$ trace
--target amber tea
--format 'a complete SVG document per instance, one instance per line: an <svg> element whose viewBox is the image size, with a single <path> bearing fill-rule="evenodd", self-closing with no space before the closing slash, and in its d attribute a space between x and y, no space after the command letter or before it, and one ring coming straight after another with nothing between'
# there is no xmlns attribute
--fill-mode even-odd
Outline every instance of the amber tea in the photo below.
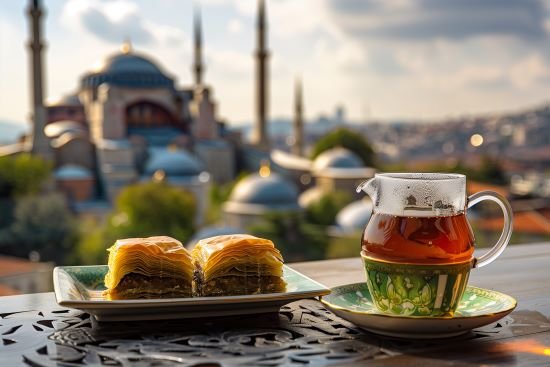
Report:
<svg viewBox="0 0 550 367"><path fill-rule="evenodd" d="M403 217L380 213L375 213L366 227L362 240L362 249L365 254L376 259L401 262L433 264L453 263L467 261L472 258L474 249L474 236L465 215L461 214L452 216L432 217Z"/></svg>

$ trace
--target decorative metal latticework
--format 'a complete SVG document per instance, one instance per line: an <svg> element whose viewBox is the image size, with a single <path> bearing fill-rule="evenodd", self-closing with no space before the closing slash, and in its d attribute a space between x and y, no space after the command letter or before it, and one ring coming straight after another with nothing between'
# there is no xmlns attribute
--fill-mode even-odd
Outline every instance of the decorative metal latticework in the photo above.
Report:
<svg viewBox="0 0 550 367"><path fill-rule="evenodd" d="M349 363L371 359L389 358L412 350L416 352L442 349L449 345L448 341L437 340L427 341L412 341L381 337L364 331L326 310L319 301L303 300L282 307L280 313L219 318L141 322L98 323L86 313L66 309L30 311L0 314L0 366L28 365L35 366L210 366L302 366L307 365L324 366ZM545 317L535 312L516 312L496 323L454 339L453 344L482 339L491 340L533 333L540 329L542 323L550 327Z"/></svg>

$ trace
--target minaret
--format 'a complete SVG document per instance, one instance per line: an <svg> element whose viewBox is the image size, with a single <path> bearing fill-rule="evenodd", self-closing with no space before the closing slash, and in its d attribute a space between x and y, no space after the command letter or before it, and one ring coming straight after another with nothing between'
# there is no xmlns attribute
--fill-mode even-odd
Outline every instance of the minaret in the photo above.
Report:
<svg viewBox="0 0 550 367"><path fill-rule="evenodd" d="M202 76L204 68L202 57L202 29L200 9L197 5L194 12L194 63L192 69L194 76L194 82L196 88L202 85Z"/></svg>
<svg viewBox="0 0 550 367"><path fill-rule="evenodd" d="M267 64L269 56L266 43L266 27L267 29L265 10L265 0L259 0L258 7L257 32L257 48L255 53L256 67L256 114L253 138L253 143L265 149L269 149L269 140L267 132L268 98L268 66Z"/></svg>
<svg viewBox="0 0 550 367"><path fill-rule="evenodd" d="M30 65L32 78L31 79L31 89L32 99L31 103L32 125L31 137L32 145L31 152L40 156L46 159L52 159L52 152L50 147L48 138L45 136L44 129L46 121L46 113L43 101L43 76L42 53L44 46L41 37L41 19L44 13L39 0L31 0L28 8L28 12L30 23L31 38L28 45L31 51L31 61Z"/></svg>
<svg viewBox="0 0 550 367"><path fill-rule="evenodd" d="M301 79L297 78L295 83L294 118L293 124L295 141L292 150L295 155L302 156L303 154L303 107L302 86Z"/></svg>

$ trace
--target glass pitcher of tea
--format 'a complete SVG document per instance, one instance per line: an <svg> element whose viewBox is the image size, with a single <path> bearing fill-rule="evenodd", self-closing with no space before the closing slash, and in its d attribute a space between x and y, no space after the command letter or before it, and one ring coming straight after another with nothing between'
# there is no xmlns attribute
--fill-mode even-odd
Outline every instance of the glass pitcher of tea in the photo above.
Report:
<svg viewBox="0 0 550 367"><path fill-rule="evenodd" d="M357 192L363 191L369 195L373 202L373 214L363 233L361 241L361 254L367 277L367 284L374 304L380 311L390 314L406 316L452 316L457 307L467 285L470 270L490 263L500 255L508 243L512 232L512 210L507 200L497 192L483 191L467 197L466 192L466 176L458 174L426 173L382 173L358 185ZM494 201L501 207L504 215L504 228L498 241L489 251L479 257L474 257L475 239L466 217L466 210L484 199Z"/></svg>

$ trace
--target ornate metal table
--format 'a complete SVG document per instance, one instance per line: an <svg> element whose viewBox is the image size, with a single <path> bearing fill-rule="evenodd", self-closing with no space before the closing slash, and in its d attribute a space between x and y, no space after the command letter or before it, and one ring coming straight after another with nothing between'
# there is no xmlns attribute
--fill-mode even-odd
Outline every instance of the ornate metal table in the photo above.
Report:
<svg viewBox="0 0 550 367"><path fill-rule="evenodd" d="M6 297L0 298L0 366L226 366L281 366L381 365L400 366L405 364L429 366L516 365L550 365L550 289L547 284L550 279L550 244L514 247L500 260L486 271L472 274L472 283L506 292L518 298L519 308L501 321L456 338L424 341L412 341L378 336L364 331L327 311L318 300L302 300L283 307L278 314L271 314L187 320L122 323L98 323L88 315L79 311L61 308L56 303L52 293ZM330 286L362 280L360 264L356 258L296 264L295 268Z"/></svg>

